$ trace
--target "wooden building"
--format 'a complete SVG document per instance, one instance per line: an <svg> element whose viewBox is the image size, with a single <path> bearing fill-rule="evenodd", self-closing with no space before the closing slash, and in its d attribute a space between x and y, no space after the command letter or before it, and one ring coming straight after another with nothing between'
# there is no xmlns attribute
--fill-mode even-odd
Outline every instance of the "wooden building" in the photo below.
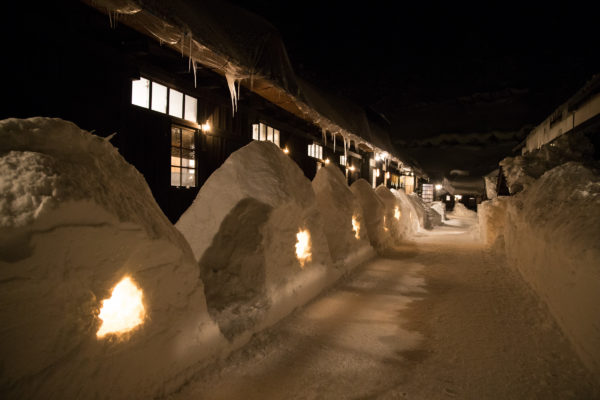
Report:
<svg viewBox="0 0 600 400"><path fill-rule="evenodd" d="M125 158L144 175L157 202L171 221L175 222L191 203L205 180L233 152L253 140L273 141L298 164L311 180L320 166L329 162L339 165L351 182L362 177L374 185L400 186L401 176L414 176L412 167L398 158L380 122L353 104L325 93L296 77L277 31L261 18L224 2L216 1L193 2L181 0L167 2L147 1L143 6L132 0L93 0L50 2L7 12L14 19L5 28L14 40L8 42L4 91L6 103L0 118L43 116L64 118L101 136L115 135L110 139Z"/></svg>

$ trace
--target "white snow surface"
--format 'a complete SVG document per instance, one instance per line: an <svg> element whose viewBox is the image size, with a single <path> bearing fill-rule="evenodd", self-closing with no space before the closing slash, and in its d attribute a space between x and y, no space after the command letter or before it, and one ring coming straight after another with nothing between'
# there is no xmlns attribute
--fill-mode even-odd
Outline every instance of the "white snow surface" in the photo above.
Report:
<svg viewBox="0 0 600 400"><path fill-rule="evenodd" d="M108 141L81 130L70 122L40 117L23 120L11 119L0 121L0 321L0 389L4 398L41 398L54 399L77 398L143 399L167 392L178 386L195 366L216 356L226 342L208 315L201 282L192 252L180 233L169 223L156 204L143 177L123 159ZM95 337L101 323L97 315L103 299L110 297L111 288L125 276L130 276L142 290L146 316L143 323L132 331L119 336Z"/></svg>
<svg viewBox="0 0 600 400"><path fill-rule="evenodd" d="M200 267L201 278L204 282L209 311L218 323L221 330L236 347L246 342L252 334L275 322L297 306L304 303L338 278L341 272L332 268L327 239L324 233L320 212L311 183L296 164L275 145L269 142L254 141L230 155L223 165L212 174L202 187L193 203L175 225L189 242ZM312 258L303 265L296 257L297 233L306 229L310 234Z"/></svg>
<svg viewBox="0 0 600 400"><path fill-rule="evenodd" d="M566 134L539 149L530 152L524 155L513 157L507 157L500 162L506 179L508 188L511 194L515 194L529 186L547 171L555 167L570 161L584 162L587 165L597 165L593 160L594 146L587 137L582 133L575 134Z"/></svg>
<svg viewBox="0 0 600 400"><path fill-rule="evenodd" d="M442 224L442 216L434 210L416 194L406 195L402 189L397 190L393 189L391 191L399 200L403 208L403 215L406 211L409 219L409 221L403 223L410 228L410 233L414 234L423 229L430 230L435 226Z"/></svg>
<svg viewBox="0 0 600 400"><path fill-rule="evenodd" d="M577 162L567 162L544 173L540 178L529 183L524 191L515 196L482 203L480 219L482 235L486 243L505 250L509 264L514 266L549 308L566 335L571 341L582 360L600 381L600 178L598 171L588 168Z"/></svg>
<svg viewBox="0 0 600 400"><path fill-rule="evenodd" d="M397 198L386 186L380 185L375 190L376 193L383 202L385 209L385 228L389 234L392 240L392 245L398 245L402 240L407 238L409 233L408 218L402 218L402 209L400 201ZM396 209L398 210L400 218L396 219L395 216Z"/></svg>
<svg viewBox="0 0 600 400"><path fill-rule="evenodd" d="M344 176L337 166L331 164L320 168L312 182L312 186L314 190L318 207L320 211L331 255L334 262L343 264L346 269L356 265L357 261L364 259L364 255L372 254L372 248L369 243L362 208L347 184ZM352 221L353 217L358 225L358 240L353 229ZM349 265L348 257L353 261Z"/></svg>
<svg viewBox="0 0 600 400"><path fill-rule="evenodd" d="M444 202L440 201L435 201L430 204L431 209L438 213L440 216L440 221L443 222L446 220L446 206Z"/></svg>
<svg viewBox="0 0 600 400"><path fill-rule="evenodd" d="M354 182L349 187L358 200L362 208L367 232L371 244L376 250L380 251L390 244L391 238L389 232L384 229L384 218L386 210L384 203L367 181L361 178Z"/></svg>

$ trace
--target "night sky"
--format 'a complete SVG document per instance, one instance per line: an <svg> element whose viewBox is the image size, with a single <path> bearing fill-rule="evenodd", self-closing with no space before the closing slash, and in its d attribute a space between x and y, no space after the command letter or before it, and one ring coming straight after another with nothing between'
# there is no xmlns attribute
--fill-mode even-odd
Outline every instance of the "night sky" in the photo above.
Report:
<svg viewBox="0 0 600 400"><path fill-rule="evenodd" d="M349 2L274 2L263 0L236 0L235 3L265 18L280 31L296 74L332 92L349 98L360 105L383 114L391 122L392 142L414 157L433 178L444 176L452 169L465 169L476 175L488 172L523 139L529 128L539 123L580 88L595 73L600 72L600 35L594 13L588 6L546 4L545 8L505 3L495 6L482 2L478 7L461 6L452 1L443 4L364 2L354 6Z"/></svg>

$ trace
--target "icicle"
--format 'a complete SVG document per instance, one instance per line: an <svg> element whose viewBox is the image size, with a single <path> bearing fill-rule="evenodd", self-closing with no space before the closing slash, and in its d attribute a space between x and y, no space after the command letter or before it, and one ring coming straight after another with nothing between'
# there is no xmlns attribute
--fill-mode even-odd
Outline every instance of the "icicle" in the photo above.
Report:
<svg viewBox="0 0 600 400"><path fill-rule="evenodd" d="M336 148L336 135L337 134L333 133L333 150L335 154Z"/></svg>
<svg viewBox="0 0 600 400"><path fill-rule="evenodd" d="M188 73L191 69L192 59L192 36L190 32L190 42L188 58Z"/></svg>
<svg viewBox="0 0 600 400"><path fill-rule="evenodd" d="M109 142L115 135L116 137L117 132L114 132L108 136L104 138L103 139L107 142Z"/></svg>
<svg viewBox="0 0 600 400"><path fill-rule="evenodd" d="M238 93L236 91L236 78L232 75L228 73L225 74L225 75L228 85L231 97L232 105L232 112L234 115L237 110Z"/></svg>
<svg viewBox="0 0 600 400"><path fill-rule="evenodd" d="M194 86L196 89L197 85L197 81L196 66L196 61L192 58L194 57L190 57L192 61L194 77Z"/></svg>
<svg viewBox="0 0 600 400"><path fill-rule="evenodd" d="M184 47L185 37L185 33L182 33L181 40L181 53L183 59L184 56Z"/></svg>
<svg viewBox="0 0 600 400"><path fill-rule="evenodd" d="M344 156L347 161L347 145L346 136L343 136L344 142Z"/></svg>
<svg viewBox="0 0 600 400"><path fill-rule="evenodd" d="M322 135L324 147L328 146L327 145L327 133L325 128L322 128Z"/></svg>

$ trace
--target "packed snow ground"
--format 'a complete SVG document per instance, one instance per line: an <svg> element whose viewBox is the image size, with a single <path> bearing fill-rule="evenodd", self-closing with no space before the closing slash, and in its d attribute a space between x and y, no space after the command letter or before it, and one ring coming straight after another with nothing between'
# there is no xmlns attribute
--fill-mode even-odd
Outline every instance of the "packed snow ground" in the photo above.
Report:
<svg viewBox="0 0 600 400"><path fill-rule="evenodd" d="M257 334L246 348L234 353L217 367L203 372L169 399L386 398L431 399L463 398L507 399L556 398L591 399L600 397L600 390L582 364L546 309L514 270L506 267L504 259L484 248L478 240L476 217L462 210L455 214L449 212L447 223L430 231L421 231L413 242L407 242L358 268L349 278L268 330Z"/></svg>

